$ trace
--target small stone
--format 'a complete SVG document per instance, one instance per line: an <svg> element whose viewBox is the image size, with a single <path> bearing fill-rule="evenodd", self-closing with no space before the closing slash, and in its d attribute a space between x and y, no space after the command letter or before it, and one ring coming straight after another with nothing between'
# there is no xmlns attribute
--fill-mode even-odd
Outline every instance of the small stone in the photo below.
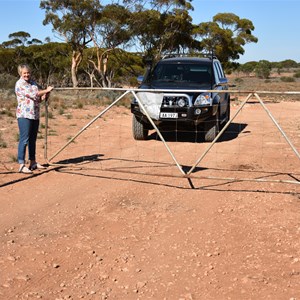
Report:
<svg viewBox="0 0 300 300"><path fill-rule="evenodd" d="M16 261L16 258L12 256L8 256L7 259L10 261Z"/></svg>
<svg viewBox="0 0 300 300"><path fill-rule="evenodd" d="M31 278L27 275L20 275L16 277L16 279L25 281L29 281L30 279Z"/></svg>

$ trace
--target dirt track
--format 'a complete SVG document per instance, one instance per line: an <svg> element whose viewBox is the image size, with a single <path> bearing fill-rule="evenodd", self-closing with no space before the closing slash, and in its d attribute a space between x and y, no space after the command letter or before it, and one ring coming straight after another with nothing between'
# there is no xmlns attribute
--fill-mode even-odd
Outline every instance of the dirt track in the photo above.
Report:
<svg viewBox="0 0 300 300"><path fill-rule="evenodd" d="M15 173L16 165L5 160L1 165L0 212L0 299L236 299L300 299L300 184L279 183L274 180L300 180L300 162L287 145L259 105L249 103L243 110L228 132L199 166L190 182L180 174L161 142L152 134L147 142L133 142L130 131L131 117L123 108L116 108L119 114L108 115L106 120L100 120L84 133L69 149L53 160L67 162L66 167L49 167L46 171L38 172L32 177ZM300 104L296 102L270 104L270 108L298 151L300 147ZM84 116L96 113L87 109L73 111L72 121L59 116L49 124L58 134L49 138L49 152L53 153L65 142L67 137L88 121ZM208 145L199 141L195 142L195 136L176 136L182 141L176 142L172 135L167 135L166 139L176 157L186 169L192 165ZM270 181L265 182L221 180L215 177L247 179L259 178ZM40 163L43 163L43 141L39 140ZM13 150L0 148L3 157ZM79 160L83 163L76 166L67 164ZM233 129L241 129L237 134L233 133Z"/></svg>

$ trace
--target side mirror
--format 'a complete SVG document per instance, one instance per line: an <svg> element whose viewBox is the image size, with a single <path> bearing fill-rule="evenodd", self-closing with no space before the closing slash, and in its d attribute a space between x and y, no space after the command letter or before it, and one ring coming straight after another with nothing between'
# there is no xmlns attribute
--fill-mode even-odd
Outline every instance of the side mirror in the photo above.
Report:
<svg viewBox="0 0 300 300"><path fill-rule="evenodd" d="M225 78L220 78L219 81L218 86L224 86L228 85L228 79L224 77Z"/></svg>
<svg viewBox="0 0 300 300"><path fill-rule="evenodd" d="M139 75L137 78L138 83L141 84L142 84L143 80L144 80L144 76L143 75Z"/></svg>

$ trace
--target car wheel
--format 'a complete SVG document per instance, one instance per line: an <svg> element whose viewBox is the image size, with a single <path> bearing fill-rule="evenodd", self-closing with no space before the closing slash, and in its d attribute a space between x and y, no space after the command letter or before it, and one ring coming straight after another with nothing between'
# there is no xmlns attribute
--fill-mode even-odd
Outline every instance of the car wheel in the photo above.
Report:
<svg viewBox="0 0 300 300"><path fill-rule="evenodd" d="M133 115L132 123L132 127L133 137L135 140L146 140L148 136L149 131L146 127L145 129L145 125L139 121L135 115Z"/></svg>
<svg viewBox="0 0 300 300"><path fill-rule="evenodd" d="M218 134L220 129L219 118L219 111L217 114L210 119L204 122L205 137L204 138L206 142L212 142Z"/></svg>

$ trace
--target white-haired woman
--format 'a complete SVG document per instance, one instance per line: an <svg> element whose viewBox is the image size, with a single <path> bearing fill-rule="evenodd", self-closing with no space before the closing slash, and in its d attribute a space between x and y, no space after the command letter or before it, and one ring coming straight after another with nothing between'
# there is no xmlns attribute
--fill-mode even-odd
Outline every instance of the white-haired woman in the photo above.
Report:
<svg viewBox="0 0 300 300"><path fill-rule="evenodd" d="M33 170L45 168L40 164L36 162L36 142L39 125L40 109L40 102L45 99L47 94L53 90L53 86L49 86L45 89L39 89L37 83L31 79L31 70L29 66L25 64L17 66L20 77L15 86L15 91L18 103L16 113L19 130L19 140L18 151L19 173L31 174ZM25 161L25 157L27 145L28 145L29 166L26 168Z"/></svg>

